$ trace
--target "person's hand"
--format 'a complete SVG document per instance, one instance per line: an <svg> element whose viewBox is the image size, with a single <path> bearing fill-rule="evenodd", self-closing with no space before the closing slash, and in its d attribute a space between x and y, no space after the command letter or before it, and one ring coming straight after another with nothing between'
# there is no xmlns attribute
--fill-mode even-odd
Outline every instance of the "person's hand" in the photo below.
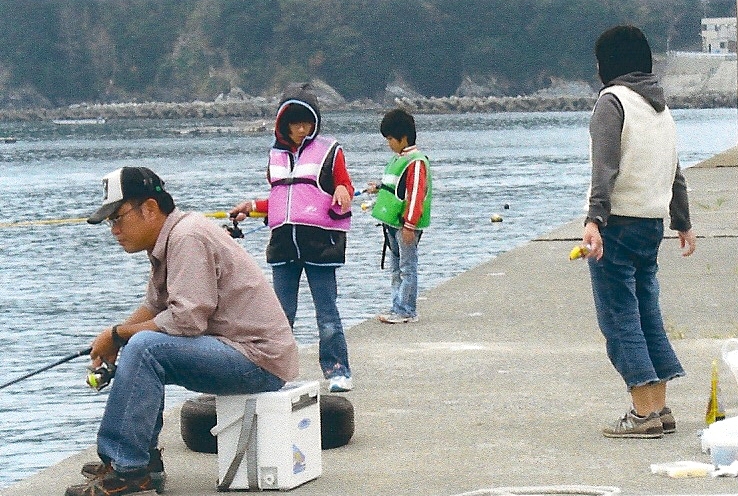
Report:
<svg viewBox="0 0 738 496"><path fill-rule="evenodd" d="M350 209L352 197L349 194L348 189L343 185L337 186L333 195L332 206L338 204L342 213L346 213Z"/></svg>
<svg viewBox="0 0 738 496"><path fill-rule="evenodd" d="M696 246L696 236L691 229L687 231L679 231L678 234L680 243L680 247L683 249L682 254L683 257L687 257L694 253Z"/></svg>
<svg viewBox="0 0 738 496"><path fill-rule="evenodd" d="M409 245L415 242L415 232L413 229L409 228L403 226L401 229L401 234L402 240L404 244Z"/></svg>
<svg viewBox="0 0 738 496"><path fill-rule="evenodd" d="M229 213L229 216L236 219L239 222L243 220L248 216L252 209L253 203L252 201L245 201L235 206Z"/></svg>
<svg viewBox="0 0 738 496"><path fill-rule="evenodd" d="M602 258L604 249L601 235L599 230L599 226L594 222L588 222L585 226L584 232L582 240L582 244L589 247L589 252L586 256L586 258L594 258L599 261Z"/></svg>
<svg viewBox="0 0 738 496"><path fill-rule="evenodd" d="M372 181L371 181L367 183L367 186L364 191L370 194L376 194L378 191L379 186L376 182Z"/></svg>
<svg viewBox="0 0 738 496"><path fill-rule="evenodd" d="M91 346L92 348L90 355L93 367L98 367L102 365L103 361L114 364L119 350L113 341L112 334L112 328L106 328L94 339Z"/></svg>

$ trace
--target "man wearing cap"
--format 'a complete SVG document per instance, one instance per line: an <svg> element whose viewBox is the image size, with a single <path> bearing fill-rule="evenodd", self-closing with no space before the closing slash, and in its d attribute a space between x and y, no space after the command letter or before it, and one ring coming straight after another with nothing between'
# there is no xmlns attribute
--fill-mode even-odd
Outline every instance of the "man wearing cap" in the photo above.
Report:
<svg viewBox="0 0 738 496"><path fill-rule="evenodd" d="M93 340L91 356L93 367L118 361L97 439L97 450L102 462L86 464L82 471L89 482L67 488L66 496L115 494L124 495L154 490L162 492L165 478L157 439L163 424L164 392L166 384L176 384L193 391L212 394L246 394L277 390L298 376L298 351L289 323L271 286L252 257L221 228L201 215L179 211L157 174L144 167L124 167L105 176L103 205L87 220L91 225L106 221L119 244L129 253L146 252L152 264L146 294L140 306L125 320L105 329Z"/></svg>

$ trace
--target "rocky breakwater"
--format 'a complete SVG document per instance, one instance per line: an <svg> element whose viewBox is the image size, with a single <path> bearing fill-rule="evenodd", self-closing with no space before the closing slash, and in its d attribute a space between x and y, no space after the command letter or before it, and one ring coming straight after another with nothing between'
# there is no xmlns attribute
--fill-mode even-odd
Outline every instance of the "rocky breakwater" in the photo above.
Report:
<svg viewBox="0 0 738 496"><path fill-rule="evenodd" d="M324 111L368 111L381 112L394 107L401 107L415 113L534 112L549 111L590 111L596 100L598 86L585 81L569 81L550 78L547 87L528 95L509 96L509 88L502 87L493 76L473 78L466 77L453 96L444 97L427 97L416 92L400 78L388 84L383 94L371 99L348 101L334 89L324 82L316 79L311 82ZM0 120L28 121L73 119L227 119L272 120L278 104L278 96L250 96L235 86L226 94L219 95L213 101L175 102L144 102L77 104L56 108L45 106L0 106ZM735 53L730 57L718 57L701 54L671 54L664 58L657 58L654 70L661 77L670 108L734 108L736 104Z"/></svg>
<svg viewBox="0 0 738 496"><path fill-rule="evenodd" d="M40 108L8 109L0 110L0 120L14 120L27 121L102 118L106 120L125 119L211 119L236 117L263 118L272 119L276 103L267 98L255 97L244 101L184 102L148 102L138 103L134 102L101 104L77 104L59 108Z"/></svg>
<svg viewBox="0 0 738 496"><path fill-rule="evenodd" d="M511 112L569 111L591 110L596 97L574 96L565 95L557 97L532 96L500 97L491 96L485 97L461 97L455 96L439 98L435 97L427 98L416 98L400 97L393 100L394 105L416 113L436 113Z"/></svg>
<svg viewBox="0 0 738 496"><path fill-rule="evenodd" d="M567 81L551 78L549 86L530 95L505 96L505 88L500 86L495 77L475 78L466 77L453 96L444 97L426 97L415 92L400 80L386 86L383 102L384 107L401 107L415 113L462 113L569 111L591 110L596 98L596 93L588 83L580 81Z"/></svg>
<svg viewBox="0 0 738 496"><path fill-rule="evenodd" d="M229 119L272 120L277 106L276 99L255 98L240 102L192 102L178 103L150 102L140 103L82 104L61 108L16 109L0 110L0 121L33 121L69 119L91 119L102 118L106 120L131 119ZM596 100L596 95L589 96L573 95L549 96L530 95L510 97L489 96L483 97L460 96L440 97L395 97L377 102L367 99L335 104L322 105L323 111L373 111L378 112L395 107L400 107L414 113L436 114L449 113L528 112L561 111L590 111ZM671 108L731 108L736 106L736 96L722 93L701 94L669 96L667 100Z"/></svg>

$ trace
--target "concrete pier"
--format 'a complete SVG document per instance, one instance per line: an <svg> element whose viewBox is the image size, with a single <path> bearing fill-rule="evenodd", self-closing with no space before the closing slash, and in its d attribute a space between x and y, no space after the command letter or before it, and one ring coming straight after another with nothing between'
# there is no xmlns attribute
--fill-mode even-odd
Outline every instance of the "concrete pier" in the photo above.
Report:
<svg viewBox="0 0 738 496"><path fill-rule="evenodd" d="M600 431L629 408L629 395L605 354L604 342L596 323L586 262L568 260L569 249L581 239L582 219L575 220L444 283L422 295L419 323L393 326L371 320L346 330L356 389L344 395L354 404L356 432L348 445L323 452L323 475L289 492L297 496L433 495L448 496L506 487L553 486L611 486L628 495L738 494L737 478L671 478L650 473L650 464L681 461L711 462L701 450L700 440L710 388L711 362L719 357L724 340L738 334L738 150L734 148L685 171L690 191L692 217L698 243L696 254L684 259L674 232L668 231L659 259L663 314L669 335L688 375L669 384L668 400L677 420L677 432L658 440L605 439ZM181 440L178 408L168 412L161 443L168 480L165 495L216 495L217 456L189 451ZM62 494L68 485L83 482L78 470L84 462L97 458L94 446L0 492L4 496ZM738 415L738 383L720 360L721 401L729 417ZM301 351L303 379L319 379L316 346Z"/></svg>

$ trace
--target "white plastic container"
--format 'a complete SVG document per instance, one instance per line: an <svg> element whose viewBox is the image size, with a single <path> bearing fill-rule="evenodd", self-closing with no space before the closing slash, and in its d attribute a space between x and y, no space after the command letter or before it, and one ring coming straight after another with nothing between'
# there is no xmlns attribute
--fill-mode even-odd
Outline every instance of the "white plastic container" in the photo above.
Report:
<svg viewBox="0 0 738 496"><path fill-rule="evenodd" d="M733 338L725 341L722 347L722 358L731 371L737 382L738 380L738 339Z"/></svg>
<svg viewBox="0 0 738 496"><path fill-rule="evenodd" d="M703 430L701 438L702 451L711 455L713 465L729 465L734 461L738 459L738 417L732 417L712 423L709 428Z"/></svg>
<svg viewBox="0 0 738 496"><path fill-rule="evenodd" d="M289 382L280 391L247 395L217 395L216 400L217 425L210 432L217 437L219 475L218 490L223 491L231 489L272 490L288 490L318 477L322 472L320 411L319 404L319 382Z"/></svg>
<svg viewBox="0 0 738 496"><path fill-rule="evenodd" d="M738 459L738 445L731 446L719 445L715 445L711 447L711 458L712 462L715 467L724 466L728 466Z"/></svg>

